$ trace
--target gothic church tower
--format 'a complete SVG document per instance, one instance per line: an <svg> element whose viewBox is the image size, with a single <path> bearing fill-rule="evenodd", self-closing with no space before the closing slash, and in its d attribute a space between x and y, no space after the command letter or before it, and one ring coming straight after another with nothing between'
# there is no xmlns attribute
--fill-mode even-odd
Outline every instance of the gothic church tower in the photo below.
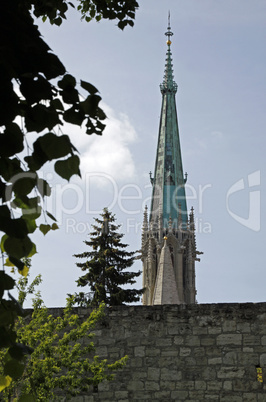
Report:
<svg viewBox="0 0 266 402"><path fill-rule="evenodd" d="M168 304L196 303L195 272L195 260L199 260L197 256L195 236L193 207L188 215L186 202L185 185L188 176L183 174L175 96L178 87L174 79L172 62L171 43L170 39L172 35L169 15L167 33L167 51L164 78L160 88L162 95L162 102L159 131L154 177L150 175L152 186L152 197L150 215L148 220L148 211L145 207L142 235L143 287L147 289L143 296L143 305Z"/></svg>

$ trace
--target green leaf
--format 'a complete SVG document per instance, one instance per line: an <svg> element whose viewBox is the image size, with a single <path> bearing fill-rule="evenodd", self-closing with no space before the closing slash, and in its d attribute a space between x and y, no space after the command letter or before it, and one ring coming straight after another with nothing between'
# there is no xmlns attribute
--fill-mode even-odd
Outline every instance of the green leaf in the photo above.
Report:
<svg viewBox="0 0 266 402"><path fill-rule="evenodd" d="M53 223L51 227L52 230L56 230L59 229L58 225L55 223Z"/></svg>
<svg viewBox="0 0 266 402"><path fill-rule="evenodd" d="M48 224L42 224L39 226L39 230L45 235L51 230L51 226Z"/></svg>
<svg viewBox="0 0 266 402"><path fill-rule="evenodd" d="M51 194L51 188L45 179L38 178L37 185L38 190L42 197L46 196L50 196Z"/></svg>
<svg viewBox="0 0 266 402"><path fill-rule="evenodd" d="M61 176L63 178L69 181L72 175L76 174L80 176L80 172L79 167L80 161L78 156L74 155L67 159L62 161L57 161L55 164L54 168L57 174Z"/></svg>
<svg viewBox="0 0 266 402"><path fill-rule="evenodd" d="M29 270L29 268L25 265L24 265L22 270L18 270L19 274L23 276L23 277L27 277Z"/></svg>
<svg viewBox="0 0 266 402"><path fill-rule="evenodd" d="M57 110L59 110L64 111L64 107L62 103L59 98L56 98L50 101L50 105Z"/></svg>
<svg viewBox="0 0 266 402"><path fill-rule="evenodd" d="M8 234L7 236L6 234L2 236L0 245L1 249L1 252L4 253L5 252L4 247L4 243L7 238L8 238Z"/></svg>
<svg viewBox="0 0 266 402"><path fill-rule="evenodd" d="M8 125L7 124L5 131L3 132L5 133L0 135L0 156L7 157L9 157L16 154L17 153L21 152L24 148L23 142L24 138L23 134L20 129L18 125L16 123L12 123Z"/></svg>
<svg viewBox="0 0 266 402"><path fill-rule="evenodd" d="M24 364L19 363L17 360L13 359L7 361L4 367L4 374L9 376L13 379L17 379L21 377L23 373L24 369Z"/></svg>
<svg viewBox="0 0 266 402"><path fill-rule="evenodd" d="M24 159L28 164L30 169L34 169L38 165L38 169L45 163L54 159L57 159L65 156L72 152L73 147L68 136L67 135L57 136L52 133L48 133L40 137L36 140L33 145L34 150L31 157L25 157Z"/></svg>
<svg viewBox="0 0 266 402"><path fill-rule="evenodd" d="M29 104L37 103L43 100L48 100L52 99L53 94L52 90L52 86L48 80L38 73L36 77L36 75L32 73L30 77L25 75L21 77L20 82L21 80L20 90L22 94L26 99Z"/></svg>
<svg viewBox="0 0 266 402"><path fill-rule="evenodd" d="M95 95L90 95L82 102L80 102L80 104L85 113L91 116L95 116L97 111L98 105L101 99L102 98L98 95L97 95L93 94Z"/></svg>
<svg viewBox="0 0 266 402"><path fill-rule="evenodd" d="M64 74L66 70L64 66L59 59L55 54L49 52L49 53L46 54L46 64L42 64L42 69L47 79L57 78L58 77Z"/></svg>
<svg viewBox="0 0 266 402"><path fill-rule="evenodd" d="M56 222L57 221L55 217L50 213L47 211L46 212L46 213L48 217Z"/></svg>
<svg viewBox="0 0 266 402"><path fill-rule="evenodd" d="M20 197L20 196L24 196L28 194L32 191L36 184L36 174L31 172L25 172L25 173L15 181L13 185L13 189L14 193Z"/></svg>
<svg viewBox="0 0 266 402"><path fill-rule="evenodd" d="M96 87L89 83L85 81L81 80L80 83L81 87L87 91L91 94L96 94L98 91Z"/></svg>
<svg viewBox="0 0 266 402"><path fill-rule="evenodd" d="M33 244L31 241L28 236L25 237L20 239L15 237L7 237L7 238L4 243L4 248L6 252L9 256L17 258L18 260L24 257L27 257L31 251L32 250Z"/></svg>
<svg viewBox="0 0 266 402"><path fill-rule="evenodd" d="M14 288L15 284L15 282L13 278L12 278L3 271L0 271L0 295L3 294L4 290L10 290Z"/></svg>
<svg viewBox="0 0 266 402"><path fill-rule="evenodd" d="M12 380L13 379L9 376L6 376L0 375L0 392L2 391L9 386Z"/></svg>
<svg viewBox="0 0 266 402"><path fill-rule="evenodd" d="M20 260L14 257L10 256L9 259L10 263L14 265L12 266L16 266L20 271L23 271L25 263Z"/></svg>
<svg viewBox="0 0 266 402"><path fill-rule="evenodd" d="M74 88L76 85L76 78L69 74L65 74L63 78L62 79L58 81L58 84L59 88L64 89L71 87Z"/></svg>
<svg viewBox="0 0 266 402"><path fill-rule="evenodd" d="M28 109L25 115L25 123L26 127L29 132L35 131L39 133L40 132L47 128L50 130L54 128L56 125L61 124L58 113L52 108L41 104L38 104Z"/></svg>
<svg viewBox="0 0 266 402"><path fill-rule="evenodd" d="M0 175L8 182L13 177L17 174L22 172L24 173L21 167L20 161L16 158L16 157L12 159L2 157L4 158L0 158Z"/></svg>
<svg viewBox="0 0 266 402"><path fill-rule="evenodd" d="M15 219L9 218L4 217L6 216L2 216L0 220L0 230L2 231L8 235L14 237L23 238L27 235L28 231L27 226L25 222L22 218Z"/></svg>
<svg viewBox="0 0 266 402"><path fill-rule="evenodd" d="M63 18L59 17L55 19L54 18L53 22L55 25L60 26L62 23L62 19Z"/></svg>
<svg viewBox="0 0 266 402"><path fill-rule="evenodd" d="M4 266L13 267L14 267L14 264L9 260L11 259L7 258L4 264Z"/></svg>
<svg viewBox="0 0 266 402"><path fill-rule="evenodd" d="M26 226L27 224L28 233L32 233L36 230L37 226L35 219L29 219L25 218ZM23 218L24 220L24 217Z"/></svg>
<svg viewBox="0 0 266 402"><path fill-rule="evenodd" d="M33 245L31 250L27 257L28 258L30 258L37 253L36 244L32 242L32 246Z"/></svg>
<svg viewBox="0 0 266 402"><path fill-rule="evenodd" d="M65 121L66 122L77 125L81 126L82 123L85 117L85 116L84 112L80 110L76 110L76 109L74 106L66 110L63 117Z"/></svg>

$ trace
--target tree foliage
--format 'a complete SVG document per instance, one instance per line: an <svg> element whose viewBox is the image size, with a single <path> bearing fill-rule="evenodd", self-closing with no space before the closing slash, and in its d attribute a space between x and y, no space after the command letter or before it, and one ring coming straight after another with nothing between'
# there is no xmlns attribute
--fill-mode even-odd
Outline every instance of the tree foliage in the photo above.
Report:
<svg viewBox="0 0 266 402"><path fill-rule="evenodd" d="M124 235L118 231L120 226L115 224L115 216L105 208L99 218L95 218L96 225L92 225L94 230L90 233L90 241L83 242L92 249L80 254L73 255L78 258L86 259L86 261L81 263L75 263L85 274L80 277L77 281L78 286L82 287L89 286L91 293L86 294L82 292L76 295L75 299L78 304L83 305L89 304L98 305L102 302L108 305L121 305L125 303L137 302L144 291L131 288L125 289L124 285L131 285L136 283L135 278L141 274L141 271L135 272L131 272L126 270L132 266L135 260L135 252L129 252L125 250L127 246L120 241Z"/></svg>
<svg viewBox="0 0 266 402"><path fill-rule="evenodd" d="M28 272L22 258L30 257L36 253L36 247L31 237L37 228L44 234L57 228L54 216L43 207L45 198L50 196L51 189L48 183L40 177L39 171L48 162L53 161L55 172L68 181L74 175L80 175L78 152L62 129L65 122L84 127L85 133L101 135L104 128L105 114L99 105L101 99L97 89L91 84L85 81L78 82L65 68L63 64L44 41L31 15L49 20L51 24L60 25L66 16L69 7L77 8L83 20L89 21L94 18L98 21L103 18L118 21L118 26L121 30L127 25L132 26L138 4L135 0L75 0L74 4L65 0L1 0L0 5L0 179L0 231L3 235L0 244L4 267L16 267L23 276ZM4 270L0 272L0 348L16 348L16 332L13 326L17 316L23 316L23 310L17 301L10 295L6 299L6 293L15 287L15 281ZM3 371L4 375L0 377L0 391L8 385L10 378L18 375L14 365ZM38 135L31 147L33 132ZM25 347L20 350L26 354L30 351ZM42 215L45 223L37 221ZM80 89L84 95L80 95Z"/></svg>
<svg viewBox="0 0 266 402"><path fill-rule="evenodd" d="M2 401L9 401L24 395L24 400L41 401L55 400L66 395L70 400L73 395L77 395L82 392L87 392L104 380L112 380L113 376L112 371L122 368L127 360L126 356L113 363L109 363L105 360L100 360L98 356L93 356L94 346L92 341L93 335L92 330L96 323L104 317L104 303L90 314L83 322L73 310L73 298L67 299L67 305L60 316L53 316L43 304L39 292L35 292L35 287L42 281L39 275L29 286L27 277L19 280L19 300L23 303L28 293L36 293L33 302L33 309L31 317L19 318L16 326L18 345L10 348L8 352L3 349L0 353L0 372L6 376L12 371L13 379L3 393ZM22 344L27 344L28 352L32 354L26 359Z"/></svg>

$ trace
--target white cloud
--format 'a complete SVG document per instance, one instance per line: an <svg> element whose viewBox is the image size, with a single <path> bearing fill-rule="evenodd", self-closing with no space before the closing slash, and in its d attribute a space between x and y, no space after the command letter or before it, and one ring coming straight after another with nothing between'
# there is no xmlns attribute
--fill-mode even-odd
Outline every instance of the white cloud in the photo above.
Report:
<svg viewBox="0 0 266 402"><path fill-rule="evenodd" d="M136 131L130 122L128 116L124 114L118 114L106 104L101 104L108 118L105 122L106 126L102 136L81 134L74 133L70 134L71 140L80 152L81 166L81 172L83 177L87 173L104 173L110 175L116 182L132 180L136 174L136 169L130 148L130 144L134 143L137 139Z"/></svg>

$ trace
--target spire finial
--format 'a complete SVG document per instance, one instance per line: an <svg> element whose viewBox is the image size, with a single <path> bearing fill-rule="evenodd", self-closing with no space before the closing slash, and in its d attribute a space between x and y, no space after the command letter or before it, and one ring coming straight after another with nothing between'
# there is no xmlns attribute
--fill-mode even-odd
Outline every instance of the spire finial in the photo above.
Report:
<svg viewBox="0 0 266 402"><path fill-rule="evenodd" d="M170 46L172 42L171 43L170 37L173 36L173 32L171 32L170 19L170 10L168 13L168 23L167 32L164 34L168 37L167 44L169 46Z"/></svg>
<svg viewBox="0 0 266 402"><path fill-rule="evenodd" d="M177 85L174 80L173 71L172 60L171 47L171 43L172 43L170 39L173 34L171 30L170 21L170 13L169 11L168 18L168 23L167 32L164 34L168 37L167 42L166 42L168 46L166 58L165 70L163 83L160 85L161 93L163 94L167 92L172 92L175 94L177 91Z"/></svg>

